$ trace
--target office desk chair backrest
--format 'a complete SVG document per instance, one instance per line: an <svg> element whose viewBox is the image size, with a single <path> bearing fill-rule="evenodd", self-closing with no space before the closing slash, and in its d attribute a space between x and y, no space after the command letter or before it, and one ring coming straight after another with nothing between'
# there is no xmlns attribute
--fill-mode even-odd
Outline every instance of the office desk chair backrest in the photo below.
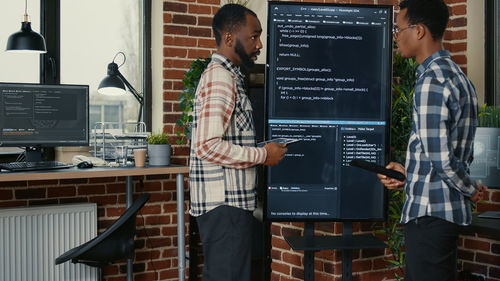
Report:
<svg viewBox="0 0 500 281"><path fill-rule="evenodd" d="M150 193L143 193L135 200L131 207L126 210L111 226L100 235L89 241L79 246L69 250L57 258L54 263L59 264L70 260L74 263L82 263L90 266L97 267L101 269L106 266L117 260L125 258L134 258L134 239L136 227L136 217L137 213L143 206L150 197Z"/></svg>

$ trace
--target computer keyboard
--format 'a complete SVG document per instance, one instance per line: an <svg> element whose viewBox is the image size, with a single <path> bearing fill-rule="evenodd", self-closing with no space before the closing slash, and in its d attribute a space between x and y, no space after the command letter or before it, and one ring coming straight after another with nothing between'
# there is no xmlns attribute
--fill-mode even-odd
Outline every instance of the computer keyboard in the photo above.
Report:
<svg viewBox="0 0 500 281"><path fill-rule="evenodd" d="M41 170L60 169L73 167L73 165L68 164L57 161L43 161L39 162L16 162L4 163L0 163L0 169L2 169L12 171L24 171Z"/></svg>

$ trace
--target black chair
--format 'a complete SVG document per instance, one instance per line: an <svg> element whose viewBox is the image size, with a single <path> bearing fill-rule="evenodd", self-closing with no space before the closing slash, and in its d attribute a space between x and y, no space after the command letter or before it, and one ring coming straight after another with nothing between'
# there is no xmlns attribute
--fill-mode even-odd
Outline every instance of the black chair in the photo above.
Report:
<svg viewBox="0 0 500 281"><path fill-rule="evenodd" d="M69 250L55 259L55 264L60 264L70 260L74 263L82 263L93 267L97 267L99 271L99 277L102 281L103 268L117 260L125 258L130 259L134 259L134 239L136 228L136 217L137 213L143 206L150 197L150 193L143 193L132 204L111 226L100 235L89 241L79 246ZM131 276L128 276L127 280L131 280Z"/></svg>

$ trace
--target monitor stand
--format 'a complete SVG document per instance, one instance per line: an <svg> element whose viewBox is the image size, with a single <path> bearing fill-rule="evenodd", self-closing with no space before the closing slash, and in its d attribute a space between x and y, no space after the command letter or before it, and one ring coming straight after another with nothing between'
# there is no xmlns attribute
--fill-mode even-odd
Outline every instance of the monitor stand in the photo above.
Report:
<svg viewBox="0 0 500 281"><path fill-rule="evenodd" d="M304 236L285 236L284 238L293 250L304 251L304 281L314 281L315 262L314 261L314 253L323 250L340 250L342 253L342 281L353 281L352 272L352 254L353 250L364 249L381 249L389 247L378 238L370 234L352 235L352 222L342 222L342 236L314 236L314 222L304 222Z"/></svg>
<svg viewBox="0 0 500 281"><path fill-rule="evenodd" d="M28 162L38 162L42 161L42 149L40 146L36 146L34 147L26 147L25 150L24 155L25 153L25 161Z"/></svg>

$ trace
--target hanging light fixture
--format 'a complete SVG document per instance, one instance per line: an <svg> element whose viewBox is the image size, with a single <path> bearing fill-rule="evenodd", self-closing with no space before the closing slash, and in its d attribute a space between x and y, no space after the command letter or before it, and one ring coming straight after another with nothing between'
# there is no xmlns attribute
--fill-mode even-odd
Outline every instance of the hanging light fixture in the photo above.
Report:
<svg viewBox="0 0 500 281"><path fill-rule="evenodd" d="M25 9L24 20L22 24L21 30L9 36L6 51L11 52L26 52L45 53L47 52L45 40L43 36L38 33L34 32L31 28L31 22L29 21L29 17L27 13L27 0L25 0Z"/></svg>

